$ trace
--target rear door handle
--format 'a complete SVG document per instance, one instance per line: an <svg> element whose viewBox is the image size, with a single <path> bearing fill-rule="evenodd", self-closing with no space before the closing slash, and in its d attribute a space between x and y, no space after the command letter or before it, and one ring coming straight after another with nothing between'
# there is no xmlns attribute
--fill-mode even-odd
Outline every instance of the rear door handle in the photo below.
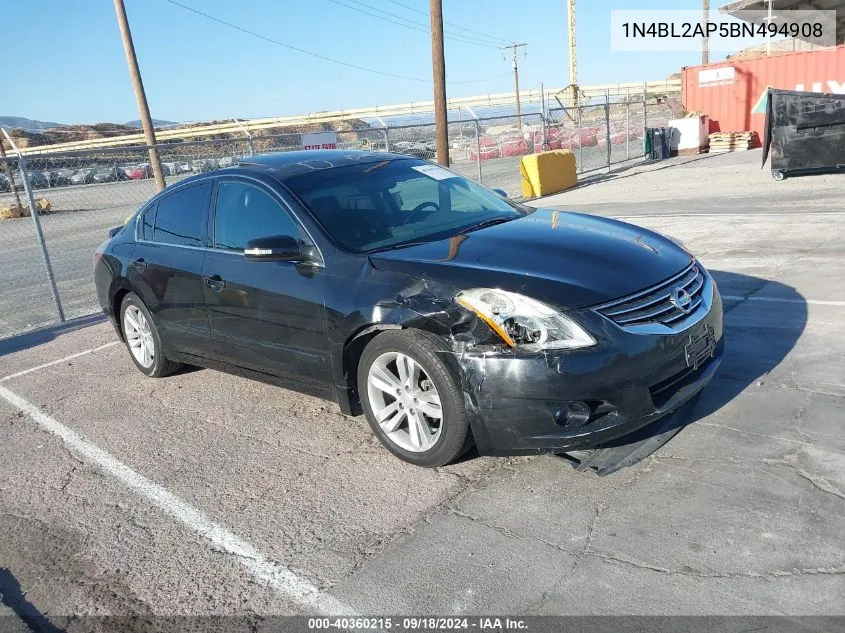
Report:
<svg viewBox="0 0 845 633"><path fill-rule="evenodd" d="M211 277L204 277L205 284L210 288L216 292L219 292L226 287L226 283L220 275L215 275Z"/></svg>
<svg viewBox="0 0 845 633"><path fill-rule="evenodd" d="M143 258L139 258L134 261L135 266L140 269L144 269L146 268L148 264L147 263Z"/></svg>

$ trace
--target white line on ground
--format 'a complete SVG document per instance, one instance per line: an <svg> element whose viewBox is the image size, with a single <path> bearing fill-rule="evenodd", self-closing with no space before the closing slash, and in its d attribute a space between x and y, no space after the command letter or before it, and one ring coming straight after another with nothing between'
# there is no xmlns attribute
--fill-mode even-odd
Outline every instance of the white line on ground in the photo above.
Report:
<svg viewBox="0 0 845 633"><path fill-rule="evenodd" d="M89 354L120 344L122 341L115 341L90 349L79 352L63 358L34 367L11 374L4 377L0 378L0 382L4 382L51 366L57 365L76 358Z"/></svg>
<svg viewBox="0 0 845 633"><path fill-rule="evenodd" d="M761 297L755 296L747 297L727 295L723 295L722 300L750 301L777 302L816 305L823 305L845 307L845 301L816 300L808 299L779 298L775 297Z"/></svg>
<svg viewBox="0 0 845 633"><path fill-rule="evenodd" d="M62 424L23 398L0 385L0 396L19 410L29 416L42 429L57 436L69 447L84 458L121 482L140 496L146 499L211 543L216 549L224 551L235 557L257 580L275 590L301 607L329 614L355 615L351 609L336 599L320 593L314 585L284 567L269 560L250 544L211 519L161 486L149 480L104 450L89 442L76 432Z"/></svg>

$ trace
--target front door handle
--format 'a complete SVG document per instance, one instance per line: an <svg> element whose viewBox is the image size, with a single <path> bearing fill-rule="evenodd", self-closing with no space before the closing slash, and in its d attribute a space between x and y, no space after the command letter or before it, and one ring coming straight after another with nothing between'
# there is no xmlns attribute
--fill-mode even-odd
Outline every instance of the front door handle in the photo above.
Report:
<svg viewBox="0 0 845 633"><path fill-rule="evenodd" d="M205 284L215 292L219 292L223 290L227 285L220 275L215 275L211 277L204 277Z"/></svg>

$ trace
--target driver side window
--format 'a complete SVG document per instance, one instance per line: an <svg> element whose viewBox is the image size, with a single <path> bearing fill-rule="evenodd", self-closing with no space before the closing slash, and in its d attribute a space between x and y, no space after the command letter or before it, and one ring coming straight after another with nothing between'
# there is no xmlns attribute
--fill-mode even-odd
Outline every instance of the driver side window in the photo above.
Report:
<svg viewBox="0 0 845 633"><path fill-rule="evenodd" d="M250 240L268 236L285 235L300 239L300 228L287 212L269 193L259 186L240 181L223 181L219 183L214 218L214 248L236 251L242 251Z"/></svg>

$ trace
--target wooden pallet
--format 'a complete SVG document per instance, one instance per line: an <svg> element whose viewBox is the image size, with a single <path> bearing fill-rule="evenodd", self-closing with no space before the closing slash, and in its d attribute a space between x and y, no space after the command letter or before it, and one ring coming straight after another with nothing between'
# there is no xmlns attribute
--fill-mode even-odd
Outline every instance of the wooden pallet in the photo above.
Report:
<svg viewBox="0 0 845 633"><path fill-rule="evenodd" d="M710 153L720 153L738 151L745 151L759 146L757 133L753 131L743 131L745 132L725 133L724 132L709 134L709 148Z"/></svg>

